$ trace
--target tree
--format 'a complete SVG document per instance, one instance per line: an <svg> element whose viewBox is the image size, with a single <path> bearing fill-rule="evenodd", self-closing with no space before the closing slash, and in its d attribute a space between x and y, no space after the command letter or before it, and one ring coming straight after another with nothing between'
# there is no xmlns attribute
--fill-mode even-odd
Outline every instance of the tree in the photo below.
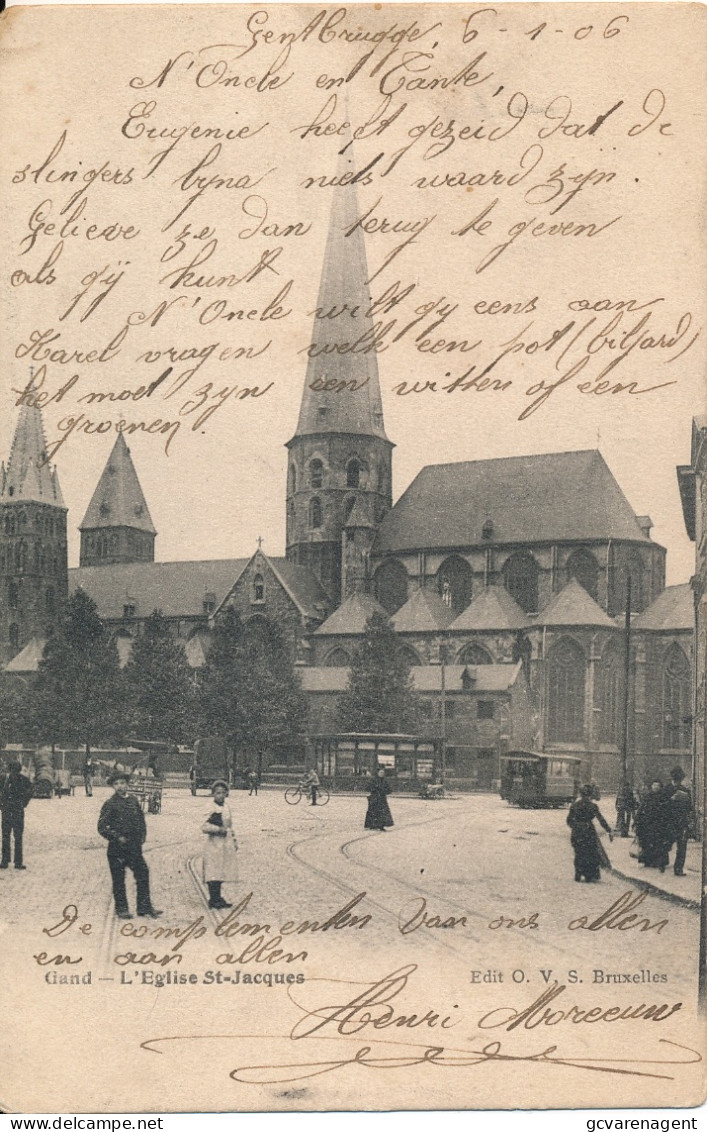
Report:
<svg viewBox="0 0 707 1132"><path fill-rule="evenodd" d="M203 669L199 694L200 708L200 728L203 735L220 735L235 750L243 728L240 683L244 659L244 631L239 615L232 607L228 607L216 622L213 629L206 663Z"/></svg>
<svg viewBox="0 0 707 1132"><path fill-rule="evenodd" d="M31 702L25 682L22 678L0 673L0 752L7 743L15 743L24 741L27 724L28 704Z"/></svg>
<svg viewBox="0 0 707 1132"><path fill-rule="evenodd" d="M193 737L195 698L192 675L183 646L173 638L166 619L160 611L155 610L145 621L142 634L134 641L130 657L124 671L127 723L131 732L146 740L172 739L177 744Z"/></svg>
<svg viewBox="0 0 707 1132"><path fill-rule="evenodd" d="M351 664L348 686L340 698L338 706L339 727L346 732L373 733L396 733L415 732L419 725L419 712L409 665L394 631L383 614L375 612L367 622L363 641Z"/></svg>
<svg viewBox="0 0 707 1132"><path fill-rule="evenodd" d="M56 630L48 639L38 669L30 712L30 724L34 739L39 742L85 745L87 750L98 743L121 738L124 728L124 701L117 648L99 617L94 601L80 588L68 599L64 614Z"/></svg>
<svg viewBox="0 0 707 1132"><path fill-rule="evenodd" d="M260 770L265 753L297 741L304 732L308 706L278 628L266 618L254 618L244 626L234 609L227 609L216 624L201 687L201 723L208 732L224 737L233 749L244 751L255 759Z"/></svg>

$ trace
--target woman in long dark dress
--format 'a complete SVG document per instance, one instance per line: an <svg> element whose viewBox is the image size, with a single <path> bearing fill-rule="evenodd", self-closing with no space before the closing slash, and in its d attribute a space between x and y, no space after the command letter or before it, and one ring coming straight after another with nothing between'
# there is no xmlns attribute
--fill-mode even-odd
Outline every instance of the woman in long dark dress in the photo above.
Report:
<svg viewBox="0 0 707 1132"><path fill-rule="evenodd" d="M387 799L390 789L385 777L385 769L378 769L377 777L373 780L368 797L368 807L363 828L384 831L386 826L393 826L393 820Z"/></svg>
<svg viewBox="0 0 707 1132"><path fill-rule="evenodd" d="M669 801L661 780L657 779L651 783L650 789L643 798L639 806L635 820L636 833L639 845L639 863L664 871L669 861L669 852L672 841L670 826L670 818Z"/></svg>
<svg viewBox="0 0 707 1132"><path fill-rule="evenodd" d="M592 798L593 787L589 784L581 787L579 798L572 803L566 820L571 829L571 842L574 852L575 881L581 881L583 877L588 882L600 882L600 868L609 864L594 825L594 820L598 820L601 825L609 834L609 839L613 839L610 827Z"/></svg>

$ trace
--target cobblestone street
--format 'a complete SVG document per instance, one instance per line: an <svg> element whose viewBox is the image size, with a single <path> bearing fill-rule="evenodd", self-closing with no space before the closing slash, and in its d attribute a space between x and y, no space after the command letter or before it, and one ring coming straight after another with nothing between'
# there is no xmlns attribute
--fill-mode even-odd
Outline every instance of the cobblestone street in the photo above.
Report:
<svg viewBox="0 0 707 1132"><path fill-rule="evenodd" d="M27 811L25 873L10 869L0 874L3 945L28 972L24 990L35 980L49 1034L69 1033L93 1065L92 1079L102 1080L95 1059L96 1043L111 1051L105 1023L120 1030L123 1054L133 1035L138 1060L130 1071L155 1073L154 1105L168 1110L171 1075L188 1071L189 1052L171 1047L167 1058L139 1049L147 1038L194 1032L262 1034L265 1022L284 1038L305 1008L330 995L334 979L370 983L408 965L410 985L400 999L463 1017L454 1042L479 1040L474 1026L490 1009L527 1006L558 982L568 1006L575 1001L599 1006L686 1001L691 1013L679 1027L659 1034L673 1039L694 1024L699 918L696 909L646 890L625 875L637 863L628 856L629 842L616 841L606 849L624 875L605 872L600 885L575 884L565 810L516 810L492 795L469 795L433 803L393 794L394 827L385 833L364 831L365 798L334 795L327 806L286 806L281 790L231 794L241 881L223 891L235 907L229 914L209 912L200 878L201 826L211 808L208 796L166 790L161 814L149 815L145 855L150 866L153 903L165 913L159 921L118 922L113 915L105 846L96 833L97 816L108 791L96 789L93 796L32 802ZM214 1068L228 1083L227 1107L287 1106L269 1086L236 1086L228 1080L233 1054L220 1048L213 1053ZM127 1084L113 1069L102 1084L106 1108L125 1106ZM300 978L301 987L244 985L263 972ZM39 1097L61 1095L61 1075L54 1063L32 1104L40 1112ZM698 895L697 846L691 843L684 899ZM431 1105L448 1104L443 1073L426 1081ZM247 1064L272 1058L272 1043L253 1040ZM629 1029L614 1028L601 1038L603 1053L626 1041ZM356 1072L336 1081L339 1096L356 1100ZM91 986L64 986L61 977L91 968ZM213 1107L206 1081L194 1083L195 1104ZM584 1048L590 1027L574 1028L561 1036ZM326 1080L309 1094L312 1108L325 1103ZM48 962L57 953L83 959L73 968ZM68 906L76 908L76 922L55 930ZM171 977L192 978L195 987L172 985ZM410 1103L391 1085L392 1103ZM175 950L176 931L189 932L188 938ZM339 911L337 925L320 930ZM134 911L132 877L127 884ZM548 1033L532 1039L547 1044ZM645 1087L635 1094L645 1104Z"/></svg>

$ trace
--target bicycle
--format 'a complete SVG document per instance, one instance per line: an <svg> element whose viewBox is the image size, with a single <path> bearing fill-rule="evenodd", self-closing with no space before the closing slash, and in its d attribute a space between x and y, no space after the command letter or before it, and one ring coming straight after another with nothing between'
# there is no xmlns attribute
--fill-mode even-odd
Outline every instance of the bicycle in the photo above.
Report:
<svg viewBox="0 0 707 1132"><path fill-rule="evenodd" d="M290 805L297 805L304 796L310 797L310 787L303 788L300 784L299 786L289 788L285 790L284 795L285 801ZM319 786L317 789L317 805L325 805L329 802L330 794L325 788Z"/></svg>

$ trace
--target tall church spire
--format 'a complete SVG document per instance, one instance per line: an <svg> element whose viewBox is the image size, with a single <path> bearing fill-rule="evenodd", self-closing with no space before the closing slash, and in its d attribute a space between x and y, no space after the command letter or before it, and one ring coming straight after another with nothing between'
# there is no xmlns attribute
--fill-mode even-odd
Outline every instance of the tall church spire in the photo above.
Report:
<svg viewBox="0 0 707 1132"><path fill-rule="evenodd" d="M9 459L0 484L0 501L31 501L63 506L63 501L56 471L51 469L46 459L46 444L40 408L23 403L20 409Z"/></svg>
<svg viewBox="0 0 707 1132"><path fill-rule="evenodd" d="M372 315L363 229L360 225L352 151L350 144L340 156L306 374L298 423L294 437L288 442L289 458L287 489L287 555L289 560L312 569L335 604L343 594L368 587L367 560L378 525L391 506L391 444L385 433L375 344L378 327Z"/></svg>
<svg viewBox="0 0 707 1132"><path fill-rule="evenodd" d="M81 536L80 566L101 565L139 561L154 561L154 542L156 534L142 489L127 445L121 432L116 441L80 526Z"/></svg>
<svg viewBox="0 0 707 1132"><path fill-rule="evenodd" d="M349 144L339 156L337 175L338 186L334 190L328 235L310 346L307 370L296 435L339 432L385 437L382 403L375 346L376 326L370 312L371 302L363 229L357 223L361 216L357 199L352 148ZM340 390L321 388L333 378ZM356 347L342 354L341 349L346 343Z"/></svg>
<svg viewBox="0 0 707 1132"><path fill-rule="evenodd" d="M23 404L20 409L8 463L0 471L0 663L12 658L34 638L44 639L60 613L68 592L66 512L57 473L46 461L46 447L41 411L37 407Z"/></svg>

